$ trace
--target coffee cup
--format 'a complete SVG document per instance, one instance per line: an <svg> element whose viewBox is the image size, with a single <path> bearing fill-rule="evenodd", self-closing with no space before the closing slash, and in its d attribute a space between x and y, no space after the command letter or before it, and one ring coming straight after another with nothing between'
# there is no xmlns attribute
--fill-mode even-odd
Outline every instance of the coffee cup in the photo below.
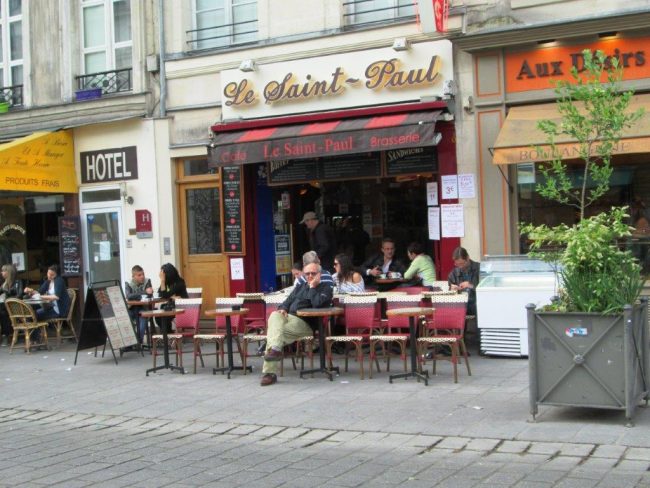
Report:
<svg viewBox="0 0 650 488"><path fill-rule="evenodd" d="M386 278L386 274L381 273L379 277L382 279L385 279Z"/></svg>
<svg viewBox="0 0 650 488"><path fill-rule="evenodd" d="M142 295L141 296L141 301L145 302L148 301L148 295L144 294Z"/></svg>

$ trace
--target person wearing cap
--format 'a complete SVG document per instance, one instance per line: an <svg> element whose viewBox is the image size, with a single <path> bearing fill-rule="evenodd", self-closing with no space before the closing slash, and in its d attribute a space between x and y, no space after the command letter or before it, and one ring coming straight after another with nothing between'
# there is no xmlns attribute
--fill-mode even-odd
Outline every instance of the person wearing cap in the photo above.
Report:
<svg viewBox="0 0 650 488"><path fill-rule="evenodd" d="M335 234L332 228L319 220L315 212L310 211L305 213L300 223L305 225L308 229L309 235L310 248L316 252L323 268L331 272L333 271L333 267L334 257L337 251Z"/></svg>

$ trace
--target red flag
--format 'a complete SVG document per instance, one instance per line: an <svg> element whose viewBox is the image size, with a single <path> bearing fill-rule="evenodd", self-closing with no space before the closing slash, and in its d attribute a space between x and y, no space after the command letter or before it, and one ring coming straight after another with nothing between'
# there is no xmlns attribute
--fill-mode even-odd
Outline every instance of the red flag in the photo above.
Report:
<svg viewBox="0 0 650 488"><path fill-rule="evenodd" d="M447 28L447 22L449 11L449 4L448 0L433 0L434 15L436 30L439 32L445 32Z"/></svg>

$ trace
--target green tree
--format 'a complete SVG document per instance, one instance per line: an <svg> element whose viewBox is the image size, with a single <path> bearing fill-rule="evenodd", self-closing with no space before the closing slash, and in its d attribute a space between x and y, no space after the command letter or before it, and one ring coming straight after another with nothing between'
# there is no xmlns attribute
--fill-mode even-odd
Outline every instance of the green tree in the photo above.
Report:
<svg viewBox="0 0 650 488"><path fill-rule="evenodd" d="M602 51L584 50L582 55L584 60L584 69L579 72L574 66L571 70L572 81L561 80L556 82L557 107L561 118L561 123L550 120L540 120L537 127L545 134L548 148L546 152L550 163L541 165L539 169L545 181L537 185L537 192L547 199L570 205L578 209L581 221L585 216L585 209L609 190L609 183L612 172L611 161L612 154L624 130L634 124L643 114L643 110L627 113L634 91L621 91L619 82L623 73L617 58L606 57ZM581 186L575 188L557 143L558 139L577 141L579 158L584 164Z"/></svg>

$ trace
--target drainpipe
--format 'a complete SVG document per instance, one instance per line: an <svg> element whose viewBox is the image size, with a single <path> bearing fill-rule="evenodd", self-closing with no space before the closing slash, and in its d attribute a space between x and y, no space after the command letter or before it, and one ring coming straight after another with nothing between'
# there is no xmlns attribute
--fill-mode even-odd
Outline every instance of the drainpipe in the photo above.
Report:
<svg viewBox="0 0 650 488"><path fill-rule="evenodd" d="M166 99L167 89L165 65L165 55L164 12L164 0L158 0L159 16L159 56L160 60L159 73L160 97L159 107L160 111L160 117L162 118L166 117Z"/></svg>

